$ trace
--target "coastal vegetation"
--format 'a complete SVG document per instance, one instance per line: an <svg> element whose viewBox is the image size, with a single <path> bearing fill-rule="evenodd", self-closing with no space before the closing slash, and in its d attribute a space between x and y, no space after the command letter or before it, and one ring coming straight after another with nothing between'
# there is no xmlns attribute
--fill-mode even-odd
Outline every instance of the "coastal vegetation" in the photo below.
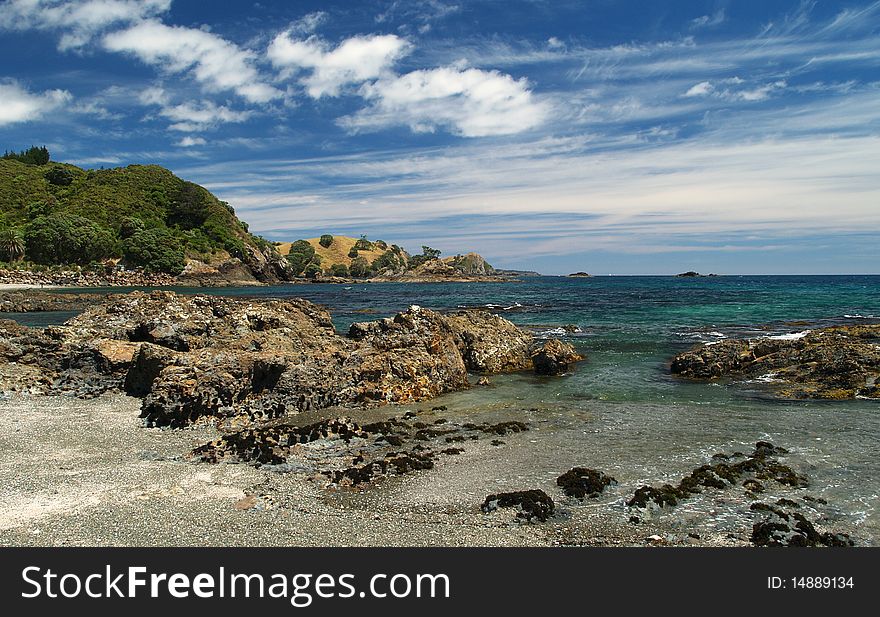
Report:
<svg viewBox="0 0 880 617"><path fill-rule="evenodd" d="M167 169L154 165L138 165L109 169L85 169L69 164L52 162L45 147L33 147L20 152L6 152L0 161L0 259L18 263L20 267L37 266L117 266L179 275L189 259L212 265L235 259L267 276L266 262L282 261L270 242L248 232L247 225L239 220L229 204L218 199L205 188L177 177Z"/></svg>

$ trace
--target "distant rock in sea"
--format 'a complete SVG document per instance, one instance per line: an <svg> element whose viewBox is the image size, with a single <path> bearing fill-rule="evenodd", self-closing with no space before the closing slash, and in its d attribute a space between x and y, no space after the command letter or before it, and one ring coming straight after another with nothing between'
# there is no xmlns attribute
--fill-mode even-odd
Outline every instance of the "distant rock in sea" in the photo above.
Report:
<svg viewBox="0 0 880 617"><path fill-rule="evenodd" d="M694 271L690 271L678 274L677 273L676 277L683 277L687 278L694 277L717 277L718 275L714 273L711 273L704 275Z"/></svg>
<svg viewBox="0 0 880 617"><path fill-rule="evenodd" d="M580 271L581 272L577 272L569 274L568 277L580 278L584 278L591 277L592 275L586 272Z"/></svg>

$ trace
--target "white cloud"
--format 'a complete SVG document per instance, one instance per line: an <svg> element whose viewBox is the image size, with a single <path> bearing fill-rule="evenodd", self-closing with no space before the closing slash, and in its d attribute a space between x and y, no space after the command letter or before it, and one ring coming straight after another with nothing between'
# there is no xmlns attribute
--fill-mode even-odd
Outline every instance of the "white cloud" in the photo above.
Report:
<svg viewBox="0 0 880 617"><path fill-rule="evenodd" d="M145 21L119 32L110 33L104 37L103 46L110 51L133 54L142 61L169 73L180 73L191 71L193 77L210 92L232 91L252 103L265 103L281 96L281 92L262 81L254 65L256 55L212 33L201 30L177 26L170 26L154 21Z"/></svg>
<svg viewBox="0 0 880 617"><path fill-rule="evenodd" d="M540 126L549 114L546 104L535 101L525 78L516 80L509 75L494 71L446 67L416 71L391 79L380 80L372 84L365 84L362 89L363 96L373 104L351 116L340 119L340 124L351 131L368 130L397 125L409 126L414 132L430 132L442 127L466 138L519 133Z"/></svg>
<svg viewBox="0 0 880 617"><path fill-rule="evenodd" d="M162 87L155 86L144 89L138 96L140 102L145 105L167 105L169 99L168 95Z"/></svg>
<svg viewBox="0 0 880 617"><path fill-rule="evenodd" d="M207 144L206 140L200 137L196 137L186 136L174 145L181 147L191 147L203 145Z"/></svg>
<svg viewBox="0 0 880 617"><path fill-rule="evenodd" d="M42 93L34 94L28 91L15 82L0 83L0 126L31 121L38 119L47 113L55 110L71 101L73 97L67 90L48 90Z"/></svg>
<svg viewBox="0 0 880 617"><path fill-rule="evenodd" d="M292 32L288 31L278 35L269 46L267 54L274 66L285 70L288 75L301 70L311 70L310 74L301 80L309 96L316 98L339 95L343 87L368 81L387 74L393 64L410 50L410 43L395 35L355 36L344 41L332 50L326 42L315 36L300 40L291 37Z"/></svg>
<svg viewBox="0 0 880 617"><path fill-rule="evenodd" d="M787 81L781 80L755 86L751 88L735 88L747 82L740 78L734 77L718 81L716 85L709 81L704 81L694 85L682 95L687 98L712 96L727 101L737 101L754 102L767 100L774 93L787 87ZM727 87L718 88L722 85Z"/></svg>
<svg viewBox="0 0 880 617"><path fill-rule="evenodd" d="M713 87L710 81L703 81L691 87L683 96L688 97L705 96L709 94L713 91Z"/></svg>
<svg viewBox="0 0 880 617"><path fill-rule="evenodd" d="M227 123L240 123L246 121L252 114L248 111L238 111L232 110L225 106L220 106L208 101L198 106L187 103L163 107L159 113L173 122L169 128L173 130L184 132L196 132L213 128L220 124Z"/></svg>
<svg viewBox="0 0 880 617"><path fill-rule="evenodd" d="M732 98L737 98L744 101L762 101L767 99L776 91L785 88L788 84L783 80L763 85L750 90L742 90L731 94Z"/></svg>
<svg viewBox="0 0 880 617"><path fill-rule="evenodd" d="M726 21L725 8L721 8L711 15L704 15L691 20L691 29L710 28L719 25Z"/></svg>
<svg viewBox="0 0 880 617"><path fill-rule="evenodd" d="M34 29L63 31L58 46L61 50L77 49L89 43L95 35L112 26L134 23L144 19L155 17L169 10L172 0L10 0L3 4L0 14L0 28L12 30L23 30Z"/></svg>

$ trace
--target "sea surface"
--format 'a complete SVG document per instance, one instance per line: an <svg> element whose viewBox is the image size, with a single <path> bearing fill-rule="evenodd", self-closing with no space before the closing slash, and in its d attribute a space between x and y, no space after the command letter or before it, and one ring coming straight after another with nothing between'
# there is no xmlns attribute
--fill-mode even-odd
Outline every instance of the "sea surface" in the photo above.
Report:
<svg viewBox="0 0 880 617"><path fill-rule="evenodd" d="M525 374L492 377L492 385L441 397L447 416L462 420L522 419L534 425L524 447L511 454L496 484L512 488L553 487L555 477L575 464L600 469L618 478L619 485L599 500L601 505L626 516L623 501L644 483L675 482L718 452L749 451L756 440L769 440L792 451L786 461L810 479L809 488L793 490L769 485L763 501L807 495L827 500L829 505L803 511L832 529L849 532L860 545L880 545L880 401L861 400L836 402L771 400L747 384L690 383L670 377L667 363L673 355L696 344L730 337L783 336L833 324L880 322L880 276L723 276L692 278L662 277L524 277L519 283L306 285L178 291L241 296L301 297L328 306L341 333L353 322L385 317L414 304L434 309L485 306L540 335L570 340L588 359L567 376L547 379ZM709 491L655 517L669 529L747 536L753 516L742 490ZM17 315L17 319L37 326L64 321L70 313Z"/></svg>

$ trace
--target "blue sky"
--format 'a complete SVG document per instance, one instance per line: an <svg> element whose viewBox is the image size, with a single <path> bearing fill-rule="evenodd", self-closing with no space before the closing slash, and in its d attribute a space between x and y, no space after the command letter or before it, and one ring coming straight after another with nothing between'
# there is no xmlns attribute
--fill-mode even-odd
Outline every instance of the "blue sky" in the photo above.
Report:
<svg viewBox="0 0 880 617"><path fill-rule="evenodd" d="M207 187L232 204L253 231L279 241L330 233L377 237L415 250L424 243L450 254L478 249L496 266L556 273L671 273L691 269L723 273L879 273L880 258L880 2L552 1L214 2L175 0L7 0L0 3L0 143L8 149L47 144L55 159L93 167L155 162Z"/></svg>

